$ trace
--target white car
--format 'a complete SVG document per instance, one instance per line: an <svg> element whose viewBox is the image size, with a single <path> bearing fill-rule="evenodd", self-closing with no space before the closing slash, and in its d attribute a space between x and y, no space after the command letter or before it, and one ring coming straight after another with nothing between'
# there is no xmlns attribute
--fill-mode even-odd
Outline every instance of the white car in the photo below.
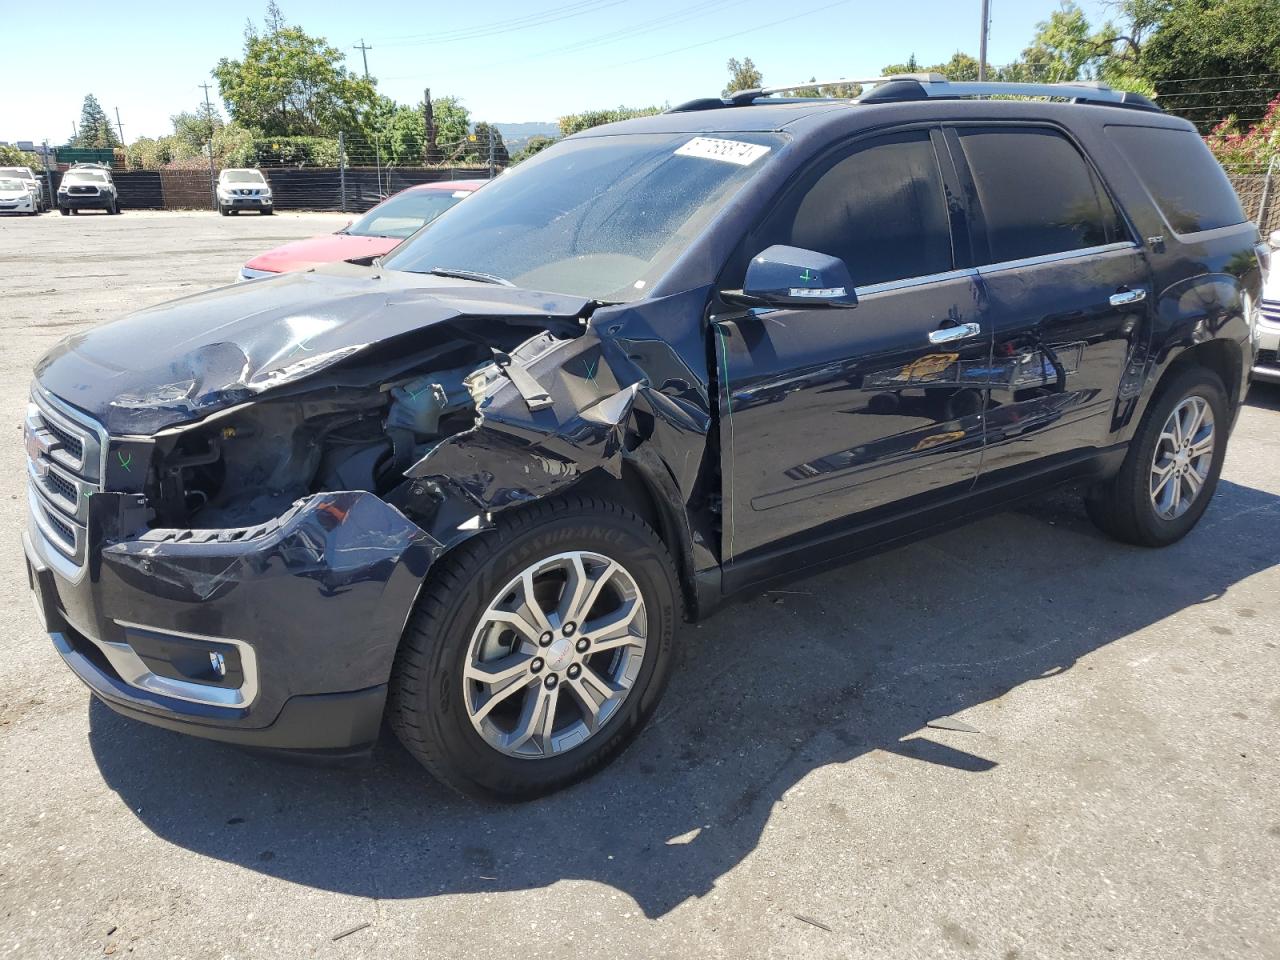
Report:
<svg viewBox="0 0 1280 960"><path fill-rule="evenodd" d="M16 177L6 176L0 178L0 213L20 213L35 216L38 212L38 203L25 181Z"/></svg>
<svg viewBox="0 0 1280 960"><path fill-rule="evenodd" d="M1258 326L1259 351L1252 369L1252 380L1280 383L1280 258L1280 230L1271 233L1269 240L1272 251L1273 268L1268 270L1264 283L1261 308Z"/></svg>
<svg viewBox="0 0 1280 960"><path fill-rule="evenodd" d="M44 183L30 167L0 167L0 179L16 178L23 181L28 190L35 196L37 212L49 209L49 202L45 199Z"/></svg>
<svg viewBox="0 0 1280 960"><path fill-rule="evenodd" d="M271 188L261 172L257 169L239 168L223 169L219 175L216 191L219 211L223 216L238 212L243 209L252 209L267 215L273 214L273 205Z"/></svg>

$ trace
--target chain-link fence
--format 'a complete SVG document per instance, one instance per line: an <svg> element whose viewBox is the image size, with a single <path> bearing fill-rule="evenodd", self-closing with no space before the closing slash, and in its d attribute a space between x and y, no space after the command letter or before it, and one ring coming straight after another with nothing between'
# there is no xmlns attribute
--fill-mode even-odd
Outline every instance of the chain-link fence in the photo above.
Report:
<svg viewBox="0 0 1280 960"><path fill-rule="evenodd" d="M271 188L274 209L362 213L382 200L409 187L430 182L493 178L510 164L510 157L496 129L482 123L476 131L429 143L417 132L377 138L342 133L335 137L254 137L234 146L221 162L210 163L207 155L151 167L120 149L111 163L122 209L217 209L215 186L221 168L248 167L260 169ZM68 164L59 159L43 170L51 197L55 195Z"/></svg>
<svg viewBox="0 0 1280 960"><path fill-rule="evenodd" d="M1274 159L1266 165L1229 165L1225 167L1228 177L1236 191L1247 214L1259 227L1264 236L1280 229L1280 199L1276 194L1276 162Z"/></svg>

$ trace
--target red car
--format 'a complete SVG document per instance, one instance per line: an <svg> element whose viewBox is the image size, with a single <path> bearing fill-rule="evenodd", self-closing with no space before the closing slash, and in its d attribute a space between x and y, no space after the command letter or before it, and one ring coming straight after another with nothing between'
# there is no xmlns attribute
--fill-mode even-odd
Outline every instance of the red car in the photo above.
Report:
<svg viewBox="0 0 1280 960"><path fill-rule="evenodd" d="M247 280L310 268L319 264L376 257L387 253L412 234L487 182L483 180L439 181L410 187L385 200L340 231L285 244L251 259L241 270L240 279Z"/></svg>

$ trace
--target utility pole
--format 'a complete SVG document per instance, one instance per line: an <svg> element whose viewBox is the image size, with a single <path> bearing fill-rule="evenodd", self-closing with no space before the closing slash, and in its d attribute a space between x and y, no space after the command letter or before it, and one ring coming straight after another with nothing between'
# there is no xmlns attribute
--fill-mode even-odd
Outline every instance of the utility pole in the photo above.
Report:
<svg viewBox="0 0 1280 960"><path fill-rule="evenodd" d="M340 192L341 209L343 213L347 213L346 170L346 158L345 139L344 132L340 130L338 137Z"/></svg>
<svg viewBox="0 0 1280 960"><path fill-rule="evenodd" d="M49 164L49 145L47 139L43 141L43 148L42 159L47 191L46 196L49 210L54 207L56 200L56 196L53 189Z"/></svg>
<svg viewBox="0 0 1280 960"><path fill-rule="evenodd" d="M380 169L380 150L376 130L374 134L375 158L375 166L377 181L377 194L380 201L382 194L382 185ZM373 48L365 44L362 37L360 43L352 47L361 51L365 79L369 80L369 74L367 62L367 52Z"/></svg>
<svg viewBox="0 0 1280 960"><path fill-rule="evenodd" d="M987 77L987 53L990 24L990 0L982 0L981 7L981 30L979 51L978 80L985 81Z"/></svg>
<svg viewBox="0 0 1280 960"><path fill-rule="evenodd" d="M439 162L436 130L434 118L434 111L429 88L424 88L423 112L424 116L424 140L423 161L427 166Z"/></svg>
<svg viewBox="0 0 1280 960"><path fill-rule="evenodd" d="M488 178L493 179L495 175L495 150L494 127L490 124L487 128L488 134Z"/></svg>
<svg viewBox="0 0 1280 960"><path fill-rule="evenodd" d="M71 123L73 133L72 141L78 138L78 130L76 122L73 120Z"/></svg>
<svg viewBox="0 0 1280 960"><path fill-rule="evenodd" d="M123 127L121 121L118 105L115 109L117 120L117 124L122 148L125 144L125 141L123 131Z"/></svg>
<svg viewBox="0 0 1280 960"><path fill-rule="evenodd" d="M213 115L209 94L210 85L206 82L200 85L204 91L206 107L206 113L209 124L208 153L211 196L213 207L216 211L218 205L216 187L216 176L214 170L214 159L212 147L212 137L214 132Z"/></svg>

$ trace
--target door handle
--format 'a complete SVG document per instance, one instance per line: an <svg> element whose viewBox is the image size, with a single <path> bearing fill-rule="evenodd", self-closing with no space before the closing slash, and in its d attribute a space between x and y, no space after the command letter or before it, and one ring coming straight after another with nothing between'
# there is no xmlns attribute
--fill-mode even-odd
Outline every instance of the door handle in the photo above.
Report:
<svg viewBox="0 0 1280 960"><path fill-rule="evenodd" d="M1125 288L1114 294L1109 298L1110 306L1117 307L1132 305L1146 300L1147 292L1144 288L1130 289Z"/></svg>
<svg viewBox="0 0 1280 960"><path fill-rule="evenodd" d="M971 338L981 333L981 328L978 323L970 322L933 331L928 334L929 342L934 345L951 343Z"/></svg>

